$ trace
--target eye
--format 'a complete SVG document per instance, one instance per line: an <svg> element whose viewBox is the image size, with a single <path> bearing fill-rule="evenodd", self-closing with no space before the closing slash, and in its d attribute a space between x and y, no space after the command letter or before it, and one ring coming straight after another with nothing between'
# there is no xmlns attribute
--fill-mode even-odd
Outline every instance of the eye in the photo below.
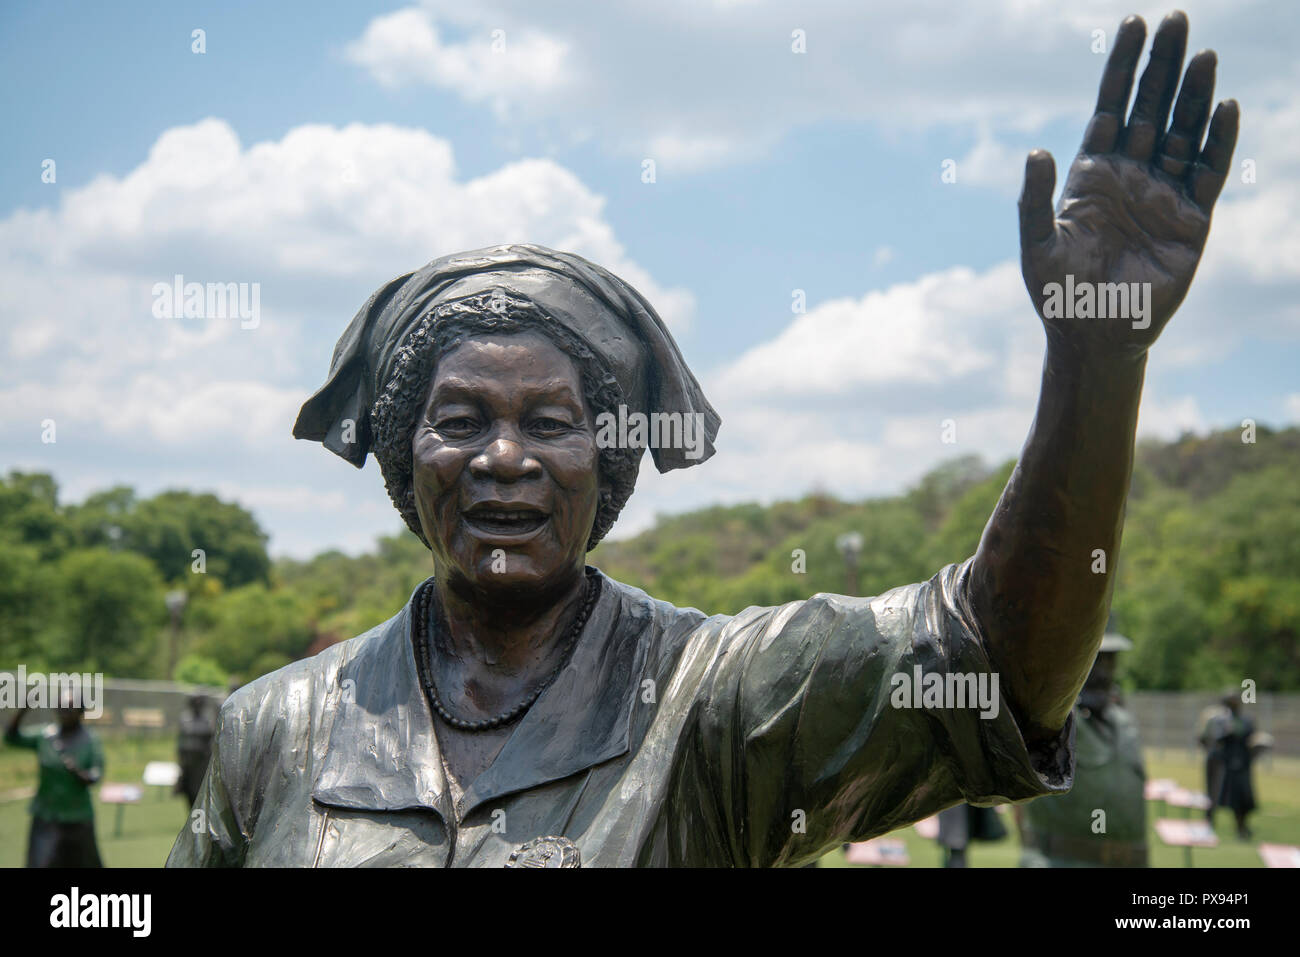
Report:
<svg viewBox="0 0 1300 957"><path fill-rule="evenodd" d="M438 420L435 424L436 431L445 436L455 438L461 438L470 436L476 433L479 428L478 422L472 418L465 416L456 416Z"/></svg>
<svg viewBox="0 0 1300 957"><path fill-rule="evenodd" d="M552 417L540 417L532 421L533 431L542 436L555 436L563 434L569 431L571 427L568 423Z"/></svg>

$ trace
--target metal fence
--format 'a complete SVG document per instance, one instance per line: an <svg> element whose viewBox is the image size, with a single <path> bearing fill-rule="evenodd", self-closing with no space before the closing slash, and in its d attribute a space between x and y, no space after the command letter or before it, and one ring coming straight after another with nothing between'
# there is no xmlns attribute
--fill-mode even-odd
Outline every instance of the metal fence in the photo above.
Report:
<svg viewBox="0 0 1300 957"><path fill-rule="evenodd" d="M115 735L151 736L170 736L175 734L190 695L198 692L210 697L209 709L214 713L227 695L226 688L200 687L165 681L104 679L102 713L98 719L86 718L86 725L100 732ZM54 720L54 713L47 709L32 709L24 722L26 726ZM12 715L12 709L0 709L0 725L7 725Z"/></svg>
<svg viewBox="0 0 1300 957"><path fill-rule="evenodd" d="M1214 692L1136 692L1125 696L1125 704L1133 713L1138 724L1143 745L1160 753L1183 751L1186 756L1194 758L1201 753L1197 742L1202 712L1220 700L1222 694ZM1257 730L1272 735L1274 739L1273 755L1300 757L1300 693L1258 693L1256 703L1243 705L1243 713L1253 719Z"/></svg>

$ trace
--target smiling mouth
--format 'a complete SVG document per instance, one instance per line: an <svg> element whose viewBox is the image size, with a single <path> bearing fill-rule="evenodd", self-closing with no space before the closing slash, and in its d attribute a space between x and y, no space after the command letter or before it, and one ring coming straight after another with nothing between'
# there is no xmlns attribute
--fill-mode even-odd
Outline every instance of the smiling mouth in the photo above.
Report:
<svg viewBox="0 0 1300 957"><path fill-rule="evenodd" d="M547 519L547 515L539 510L527 508L515 509L507 509L487 507L477 507L463 513L464 521L475 529L488 534L508 536L528 534L540 528Z"/></svg>

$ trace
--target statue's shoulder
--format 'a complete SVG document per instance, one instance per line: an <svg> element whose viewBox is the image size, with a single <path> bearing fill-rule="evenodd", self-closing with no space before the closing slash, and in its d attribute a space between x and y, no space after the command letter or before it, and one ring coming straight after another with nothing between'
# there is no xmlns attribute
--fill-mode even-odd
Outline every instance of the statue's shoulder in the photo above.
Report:
<svg viewBox="0 0 1300 957"><path fill-rule="evenodd" d="M327 701L344 690L340 676L343 669L354 660L396 650L392 645L405 637L401 627L406 620L406 607L390 619L359 635L329 646L313 656L296 661L256 679L233 692L221 708L222 726L227 729L231 724L245 725L252 723L269 732L268 724L306 726L318 722Z"/></svg>
<svg viewBox="0 0 1300 957"><path fill-rule="evenodd" d="M786 606L763 607L751 606L736 614L709 614L692 606L678 606L650 595L641 589L602 575L606 587L613 592L624 627L633 627L656 639L656 643L666 648L678 646L689 637L721 639L801 602L793 602Z"/></svg>
<svg viewBox="0 0 1300 957"><path fill-rule="evenodd" d="M690 606L678 606L650 595L641 589L604 576L605 586L614 592L624 628L632 627L642 632L645 641L651 641L661 654L672 655L681 650L689 640L699 644L715 644L724 650L732 642L774 622L785 622L811 599L804 599L774 606L750 606L734 614L724 613L710 614Z"/></svg>
<svg viewBox="0 0 1300 957"><path fill-rule="evenodd" d="M707 617L704 612L692 607L678 607L669 602L652 596L640 588L614 579L602 573L602 587L611 594L619 609L621 614L633 619L651 619L667 624L683 621L702 621Z"/></svg>

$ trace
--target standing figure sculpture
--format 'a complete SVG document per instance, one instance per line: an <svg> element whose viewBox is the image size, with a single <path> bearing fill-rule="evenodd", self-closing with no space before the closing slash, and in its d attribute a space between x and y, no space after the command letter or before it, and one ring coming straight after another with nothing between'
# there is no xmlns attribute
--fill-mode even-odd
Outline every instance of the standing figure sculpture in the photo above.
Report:
<svg viewBox="0 0 1300 957"><path fill-rule="evenodd" d="M1097 549L1116 567L1146 353L1189 289L1237 133L1237 106L1224 102L1209 119L1216 60L1208 51L1191 58L1176 105L1187 20L1177 13L1161 24L1130 115L1124 116L1146 30L1136 16L1122 24L1104 72L1097 109L1053 213L1054 162L1046 152L1030 154L1020 208L1024 279L1047 330L1039 411L1017 466L972 559L871 599L828 595L728 616L669 606L585 566L585 554L608 532L633 489L645 444L660 472L697 465L712 455L720 421L653 308L624 281L579 257L530 245L501 246L445 257L380 288L338 341L327 382L303 407L294 430L360 467L373 451L395 506L432 553L434 572L396 616L363 635L254 681L226 701L199 806L207 826L181 831L167 863L194 866L800 866L845 841L864 841L964 801L985 805L1065 792L1071 786L1075 698L1099 647L1112 589L1111 573L1092 574ZM1045 304L1051 285L1150 283L1144 321L1065 319ZM895 676L1000 688L993 708L919 698L911 708L890 705ZM661 442L610 441L610 419L657 424Z"/></svg>
<svg viewBox="0 0 1300 957"><path fill-rule="evenodd" d="M1096 661L1080 693L1076 709L1076 769L1074 787L1068 794L1031 801L1016 809L1022 843L1021 867L1146 867L1149 861L1146 825L1145 769L1137 725L1131 713L1114 698L1114 681L1119 653L1132 649L1131 641L1114 631L1104 635Z"/></svg>
<svg viewBox="0 0 1300 957"><path fill-rule="evenodd" d="M210 761L215 726L208 711L208 698L205 694L195 693L188 696L186 709L181 715L177 749L180 774L177 784L177 790L185 794L189 807L193 807L198 796L201 783Z"/></svg>
<svg viewBox="0 0 1300 957"><path fill-rule="evenodd" d="M101 781L104 765L103 752L98 737L83 724L84 710L76 699L66 692L60 698L56 724L38 731L23 731L20 726L27 708L18 709L7 728L4 740L8 744L36 751L39 764L38 787L30 806L32 819L26 862L27 868L102 868L94 827L94 810L89 787Z"/></svg>
<svg viewBox="0 0 1300 957"><path fill-rule="evenodd" d="M1218 807L1229 807L1234 815L1238 837L1245 840L1253 836L1246 819L1256 807L1252 778L1254 721L1243 713L1239 690L1231 689L1222 698L1220 706L1212 710L1203 721L1200 742L1207 752L1206 762L1207 792L1210 802L1207 812L1207 820L1213 829L1215 812Z"/></svg>
<svg viewBox="0 0 1300 957"><path fill-rule="evenodd" d="M969 845L974 842L997 842L1006 838L1007 833L995 808L978 806L962 803L946 809L938 815L938 829L937 842L943 850L943 867L948 868L964 868L969 866L968 853Z"/></svg>

